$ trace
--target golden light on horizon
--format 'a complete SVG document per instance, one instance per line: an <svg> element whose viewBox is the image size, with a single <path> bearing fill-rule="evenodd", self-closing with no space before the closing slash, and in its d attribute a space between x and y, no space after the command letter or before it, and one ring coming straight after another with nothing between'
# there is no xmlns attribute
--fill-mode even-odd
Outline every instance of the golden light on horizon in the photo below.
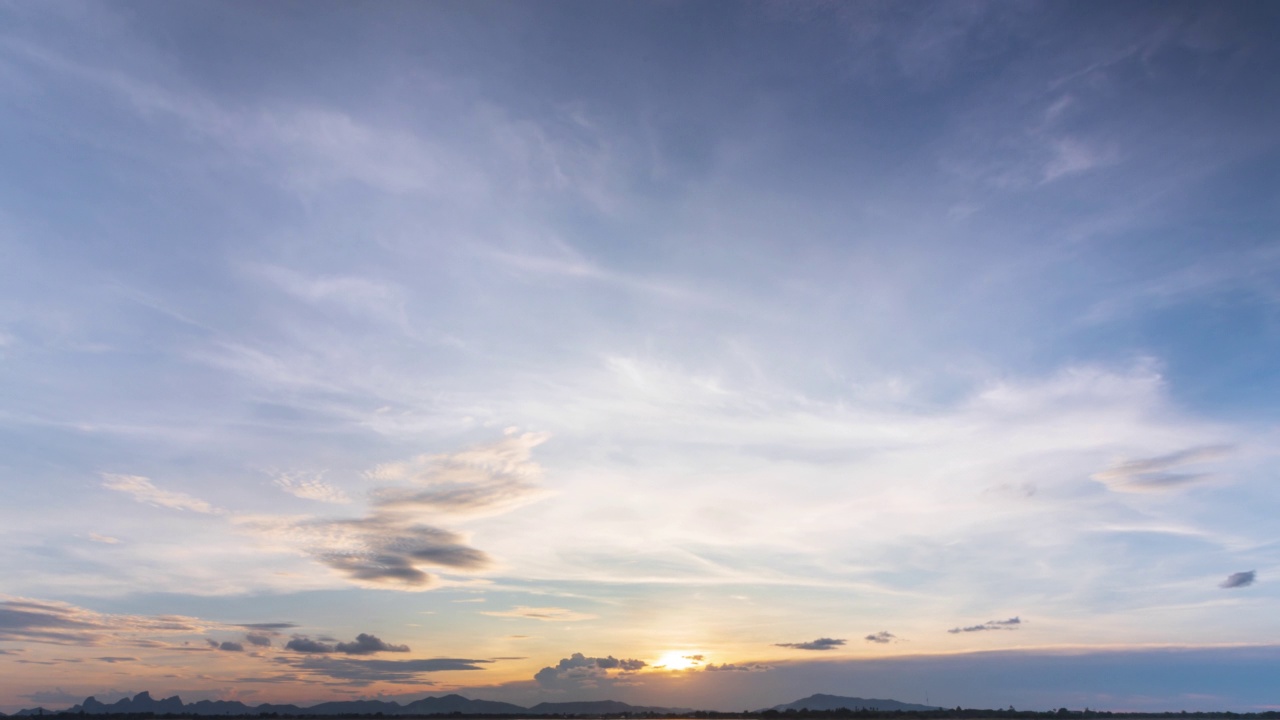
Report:
<svg viewBox="0 0 1280 720"><path fill-rule="evenodd" d="M670 671L682 671L692 669L700 664L702 656L690 651L667 651L657 661L653 663L653 667Z"/></svg>

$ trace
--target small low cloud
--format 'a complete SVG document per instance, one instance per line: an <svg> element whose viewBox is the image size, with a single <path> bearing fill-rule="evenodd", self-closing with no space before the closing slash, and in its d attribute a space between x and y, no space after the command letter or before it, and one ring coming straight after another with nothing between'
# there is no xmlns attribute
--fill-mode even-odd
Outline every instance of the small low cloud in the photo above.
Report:
<svg viewBox="0 0 1280 720"><path fill-rule="evenodd" d="M272 640L270 636L259 634L249 633L244 636L246 642L256 647L270 647L272 644Z"/></svg>
<svg viewBox="0 0 1280 720"><path fill-rule="evenodd" d="M548 622L569 622L596 619L596 615L574 611L565 608L553 607L538 607L518 606L509 610L503 611L482 611L481 614L498 617L524 618Z"/></svg>
<svg viewBox="0 0 1280 720"><path fill-rule="evenodd" d="M138 502L176 510L186 510L206 514L217 514L222 512L204 500L182 493L160 489L153 484L150 479L143 476L103 473L103 487L112 490L130 495Z"/></svg>
<svg viewBox="0 0 1280 720"><path fill-rule="evenodd" d="M795 643L776 643L775 646L812 651L822 651L831 650L846 644L846 640L833 638L821 637L812 641Z"/></svg>
<svg viewBox="0 0 1280 720"><path fill-rule="evenodd" d="M1220 588L1227 589L1246 587L1252 585L1256 579L1256 571L1237 572L1230 575L1219 585Z"/></svg>
<svg viewBox="0 0 1280 720"><path fill-rule="evenodd" d="M704 670L710 672L762 672L774 669L773 666L757 663L734 664L726 663L718 665L710 663L705 666Z"/></svg>
<svg viewBox="0 0 1280 720"><path fill-rule="evenodd" d="M225 641L218 644L218 649L222 651L237 652L244 652L244 646L240 643L232 641Z"/></svg>
<svg viewBox="0 0 1280 720"><path fill-rule="evenodd" d="M598 687L602 684L617 684L621 677L648 666L646 662L638 659L620 659L612 656L600 657L589 657L579 653L573 653L570 657L561 659L556 665L543 668L535 674L534 678L542 687L550 689L578 689L590 687Z"/></svg>
<svg viewBox="0 0 1280 720"><path fill-rule="evenodd" d="M897 641L898 639L894 634L887 631L880 631L880 632L867 635L864 639L868 642L880 644L886 644Z"/></svg>
<svg viewBox="0 0 1280 720"><path fill-rule="evenodd" d="M336 643L335 650L340 653L354 655L364 655L382 652L409 652L410 648L406 645L396 645L387 643L374 635L362 633L357 635L356 640L349 643Z"/></svg>
<svg viewBox="0 0 1280 720"><path fill-rule="evenodd" d="M95 658L95 659L101 662L111 664L131 662L137 662L140 658L129 656L103 656Z"/></svg>
<svg viewBox="0 0 1280 720"><path fill-rule="evenodd" d="M1229 454L1234 448L1229 445L1204 445L1160 456L1124 461L1093 475L1093 479L1102 483L1113 491L1130 493L1151 492L1163 492L1181 489L1212 478L1212 474L1201 472L1173 472L1173 468L1219 459Z"/></svg>
<svg viewBox="0 0 1280 720"><path fill-rule="evenodd" d="M948 632L953 634L978 632L996 630L1018 630L1022 622L1019 617L1013 617L1003 620L994 620L984 623L976 625L957 627L948 630Z"/></svg>
<svg viewBox="0 0 1280 720"><path fill-rule="evenodd" d="M96 533L90 533L89 536L90 541L105 544L119 544L121 541L117 538L110 536L101 535Z"/></svg>
<svg viewBox="0 0 1280 720"><path fill-rule="evenodd" d="M294 637L285 645L285 649L300 653L313 654L324 654L333 653L335 649L333 645L319 642L306 637Z"/></svg>

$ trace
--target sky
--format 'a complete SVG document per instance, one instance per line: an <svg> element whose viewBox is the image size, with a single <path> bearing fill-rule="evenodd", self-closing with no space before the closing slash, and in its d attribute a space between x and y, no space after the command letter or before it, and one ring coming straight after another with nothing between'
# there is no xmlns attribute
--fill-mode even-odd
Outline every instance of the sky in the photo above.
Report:
<svg viewBox="0 0 1280 720"><path fill-rule="evenodd" d="M0 711L151 694L305 704L343 698L413 699L450 692L523 704L585 699L732 710L773 706L817 692L966 707L1267 710L1280 708L1280 401L1280 5L1267 2L329 2L3 2L0 20Z"/></svg>

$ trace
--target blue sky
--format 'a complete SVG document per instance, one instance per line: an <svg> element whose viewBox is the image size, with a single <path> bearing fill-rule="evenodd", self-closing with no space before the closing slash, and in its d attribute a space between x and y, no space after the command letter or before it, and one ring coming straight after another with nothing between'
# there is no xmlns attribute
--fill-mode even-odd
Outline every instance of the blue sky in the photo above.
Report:
<svg viewBox="0 0 1280 720"><path fill-rule="evenodd" d="M1280 333L1280 80L1280 18L1271 3L944 2L754 3L51 3L0 3L0 499L7 511L0 529L0 710L132 692L295 702L450 692L521 702L598 697L729 709L784 703L815 691L985 707L1244 710L1274 707L1280 552L1275 533ZM337 649L363 633L382 641L354 653ZM473 669L436 669L437 658L467 660Z"/></svg>

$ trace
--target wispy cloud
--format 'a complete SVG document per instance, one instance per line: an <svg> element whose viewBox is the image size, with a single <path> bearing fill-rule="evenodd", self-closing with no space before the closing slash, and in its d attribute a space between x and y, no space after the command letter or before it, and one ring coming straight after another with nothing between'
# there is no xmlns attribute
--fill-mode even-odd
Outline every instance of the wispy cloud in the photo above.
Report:
<svg viewBox="0 0 1280 720"><path fill-rule="evenodd" d="M519 606L509 610L501 611L482 611L481 614L498 617L522 618L550 622L571 622L595 619L599 616L557 607L537 607Z"/></svg>
<svg viewBox="0 0 1280 720"><path fill-rule="evenodd" d="M324 481L320 475L295 472L278 474L274 481L275 485L296 497L334 504L350 504L351 500L343 490Z"/></svg>
<svg viewBox="0 0 1280 720"><path fill-rule="evenodd" d="M880 632L869 634L863 639L869 642L879 644L886 644L895 642L899 639L894 634L887 631L880 631Z"/></svg>
<svg viewBox="0 0 1280 720"><path fill-rule="evenodd" d="M1225 457L1233 451L1233 446L1217 444L1194 447L1160 456L1120 462L1108 469L1093 475L1094 479L1103 483L1113 490L1120 492L1156 492L1174 490L1201 482L1211 477L1209 473L1187 473L1169 472L1171 468L1215 460Z"/></svg>
<svg viewBox="0 0 1280 720"><path fill-rule="evenodd" d="M183 493L160 489L153 484L150 479L143 476L103 473L103 487L130 495L139 502L177 510L189 510L200 513L217 514L221 511L202 499Z"/></svg>

